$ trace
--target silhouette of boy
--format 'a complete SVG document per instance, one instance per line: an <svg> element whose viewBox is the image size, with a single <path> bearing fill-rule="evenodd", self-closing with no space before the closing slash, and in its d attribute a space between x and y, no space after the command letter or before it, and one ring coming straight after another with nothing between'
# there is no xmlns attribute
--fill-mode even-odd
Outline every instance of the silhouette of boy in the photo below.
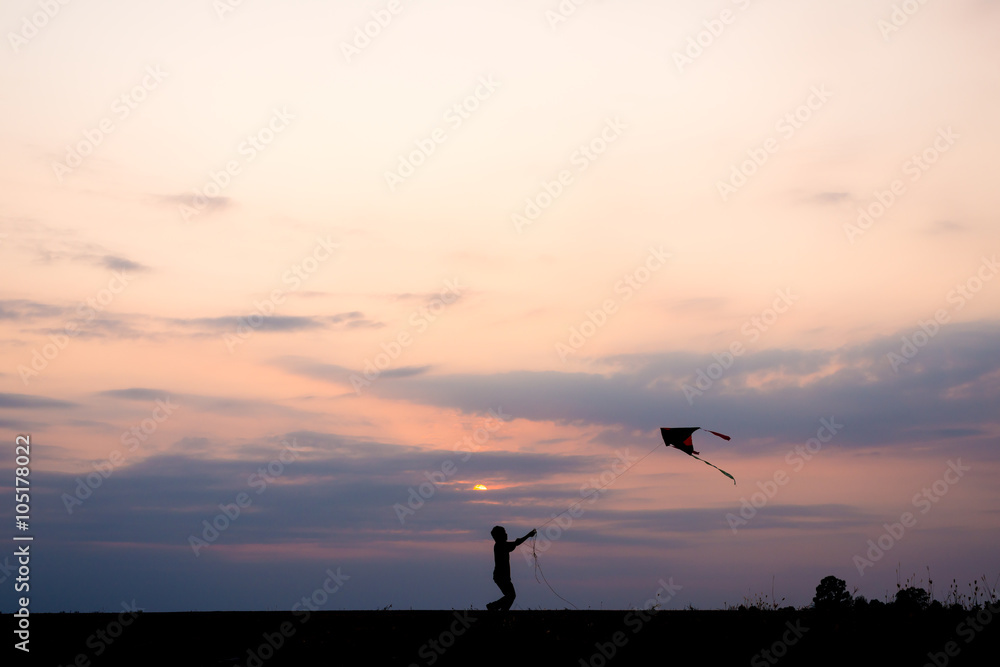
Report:
<svg viewBox="0 0 1000 667"><path fill-rule="evenodd" d="M502 598L487 604L487 611L508 611L512 605L516 595L511 579L510 571L509 554L518 546L528 539L536 534L536 530L532 530L526 535L511 542L507 542L507 534L503 526L495 526L490 533L495 541L494 548L495 567L493 574L493 579L503 594Z"/></svg>

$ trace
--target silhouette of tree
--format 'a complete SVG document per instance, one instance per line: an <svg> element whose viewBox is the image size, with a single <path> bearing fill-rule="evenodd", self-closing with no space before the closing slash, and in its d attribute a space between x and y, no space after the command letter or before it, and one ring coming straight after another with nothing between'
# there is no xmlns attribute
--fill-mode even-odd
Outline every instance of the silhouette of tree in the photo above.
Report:
<svg viewBox="0 0 1000 667"><path fill-rule="evenodd" d="M929 595L927 591L917 587L908 587L900 590L896 593L895 600L895 604L900 607L913 610L922 610L927 608L930 603Z"/></svg>
<svg viewBox="0 0 1000 667"><path fill-rule="evenodd" d="M846 582L831 575L823 578L816 589L816 593L813 599L814 606L818 609L844 609L850 606L852 597L850 593L846 590Z"/></svg>

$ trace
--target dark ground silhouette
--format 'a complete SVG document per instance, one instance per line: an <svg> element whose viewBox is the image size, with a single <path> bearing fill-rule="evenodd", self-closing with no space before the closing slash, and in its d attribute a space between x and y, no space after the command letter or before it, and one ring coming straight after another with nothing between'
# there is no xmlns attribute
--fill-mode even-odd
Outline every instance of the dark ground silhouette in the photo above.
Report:
<svg viewBox="0 0 1000 667"><path fill-rule="evenodd" d="M442 666L509 665L513 658L526 664L551 666L696 664L715 665L937 665L994 665L1000 652L1000 606L975 610L932 608L920 610L889 605L866 605L863 609L829 612L815 609L684 611L515 611L503 615L479 611L369 611L315 612L306 620L289 612L145 613L109 644L95 634L107 630L118 614L32 614L32 661L15 658L12 664L72 665L82 653L93 666L164 664L210 666L340 665L347 664Z"/></svg>

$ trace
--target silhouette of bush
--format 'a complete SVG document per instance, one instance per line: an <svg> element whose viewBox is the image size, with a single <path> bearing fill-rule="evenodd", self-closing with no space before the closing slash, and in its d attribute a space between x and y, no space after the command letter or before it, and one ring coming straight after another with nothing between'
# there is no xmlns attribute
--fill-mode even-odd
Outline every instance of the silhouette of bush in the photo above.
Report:
<svg viewBox="0 0 1000 667"><path fill-rule="evenodd" d="M831 575L823 578L816 589L816 593L813 599L814 606L818 609L833 610L846 609L850 607L852 598L851 594L847 590L845 581Z"/></svg>

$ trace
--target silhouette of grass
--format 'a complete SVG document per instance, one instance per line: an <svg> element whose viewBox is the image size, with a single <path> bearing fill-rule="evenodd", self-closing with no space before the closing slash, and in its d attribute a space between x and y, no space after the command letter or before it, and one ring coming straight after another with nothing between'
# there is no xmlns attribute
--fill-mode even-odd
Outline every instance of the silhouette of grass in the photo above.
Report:
<svg viewBox="0 0 1000 667"><path fill-rule="evenodd" d="M307 623L292 612L143 613L100 655L100 666L166 664L261 666L339 664L339 658L353 651L356 664L431 665L476 665L509 664L512 649L530 656L529 664L597 665L607 653L607 667L665 662L723 664L775 664L754 659L777 647L786 652L779 665L863 665L926 664L928 654L940 655L950 643L960 647L962 657L955 664L991 664L1000 653L1000 626L996 583L984 575L962 586L954 578L940 601L934 597L935 583L928 569L924 577L898 575L894 600L886 593L886 603L847 593L846 583L831 576L819 583L816 600L832 602L828 605L786 606L773 576L770 592L747 592L739 605L717 610L676 609L568 610L520 610L500 615L477 610L393 611L391 603L377 610L314 612ZM31 646L35 664L60 665L96 658L87 641L118 618L118 614L32 614L33 637L59 638ZM803 628L799 639L784 646L794 628ZM295 630L283 638L276 634L283 626ZM267 658L256 663L247 651Z"/></svg>

